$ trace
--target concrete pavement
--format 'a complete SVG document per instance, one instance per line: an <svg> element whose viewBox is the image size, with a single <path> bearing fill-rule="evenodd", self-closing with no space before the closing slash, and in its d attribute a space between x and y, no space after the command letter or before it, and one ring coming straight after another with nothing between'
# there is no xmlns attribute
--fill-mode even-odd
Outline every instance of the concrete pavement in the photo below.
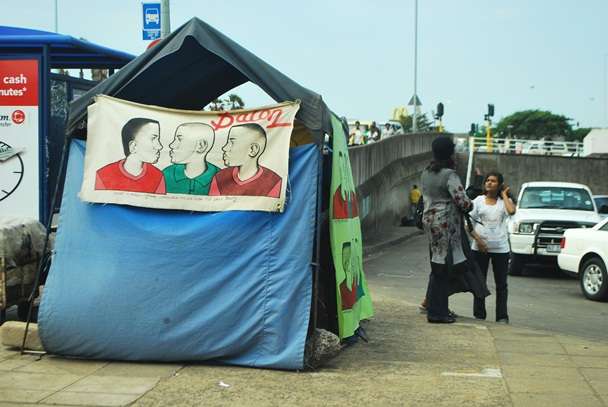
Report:
<svg viewBox="0 0 608 407"><path fill-rule="evenodd" d="M0 347L0 406L46 405L153 406L245 405L250 406L307 405L438 406L608 406L608 343L552 332L459 318L458 323L450 325L427 324L424 315L419 314L414 298L406 299L380 287L380 280L369 279L376 310L376 318L364 324L371 342L360 342L346 349L325 367L315 372L290 372L201 364L147 364L73 360L50 356L22 356L17 352ZM404 234L416 231L403 227Z"/></svg>
<svg viewBox="0 0 608 407"><path fill-rule="evenodd" d="M116 406L133 404L138 406L253 405L337 405L345 404L396 405L547 406L608 406L608 344L558 334L460 318L458 323L450 325L429 325L414 305L380 295L375 298L377 316L365 325L371 342L356 344L346 349L326 367L315 372L289 372L200 364L192 365L146 364L71 360L52 356L34 357L6 349L0 350L0 406L25 405L75 405Z"/></svg>

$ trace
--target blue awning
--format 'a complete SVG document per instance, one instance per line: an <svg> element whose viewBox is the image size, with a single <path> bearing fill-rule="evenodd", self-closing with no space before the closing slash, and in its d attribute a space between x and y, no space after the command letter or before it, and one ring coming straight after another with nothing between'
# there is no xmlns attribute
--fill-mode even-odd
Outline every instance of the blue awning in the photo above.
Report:
<svg viewBox="0 0 608 407"><path fill-rule="evenodd" d="M83 39L78 39L71 36L44 31L16 27L0 26L0 54L40 53L43 46L48 46L49 52L49 68L121 68L135 57L127 53L104 47L87 41Z"/></svg>

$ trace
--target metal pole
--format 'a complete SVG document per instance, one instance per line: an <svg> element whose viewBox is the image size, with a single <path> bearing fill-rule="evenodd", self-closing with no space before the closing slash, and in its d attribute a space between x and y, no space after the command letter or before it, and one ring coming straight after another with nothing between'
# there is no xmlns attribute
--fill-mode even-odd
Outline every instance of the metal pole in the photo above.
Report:
<svg viewBox="0 0 608 407"><path fill-rule="evenodd" d="M604 77L603 96L604 100L603 117L603 125L608 128L608 96L607 92L608 82L608 54L604 54Z"/></svg>
<svg viewBox="0 0 608 407"><path fill-rule="evenodd" d="M55 11L54 20L55 18L54 24L55 22L55 32L58 33L58 0L55 0L54 5Z"/></svg>
<svg viewBox="0 0 608 407"><path fill-rule="evenodd" d="M492 122L490 117L488 116L487 122L486 133L486 142L487 152L492 152L492 134L491 130Z"/></svg>
<svg viewBox="0 0 608 407"><path fill-rule="evenodd" d="M170 0L162 0L161 7L161 38L165 38L169 35L171 31L170 24Z"/></svg>
<svg viewBox="0 0 608 407"><path fill-rule="evenodd" d="M467 188L471 185L471 181L473 166L474 153L475 145L475 136L470 136L468 142L469 140L469 152L468 156L467 173L466 179L465 188Z"/></svg>
<svg viewBox="0 0 608 407"><path fill-rule="evenodd" d="M417 132L417 97L417 51L418 21L418 0L414 0L415 1L414 26L415 35L414 36L414 107L412 127L412 131L413 133Z"/></svg>

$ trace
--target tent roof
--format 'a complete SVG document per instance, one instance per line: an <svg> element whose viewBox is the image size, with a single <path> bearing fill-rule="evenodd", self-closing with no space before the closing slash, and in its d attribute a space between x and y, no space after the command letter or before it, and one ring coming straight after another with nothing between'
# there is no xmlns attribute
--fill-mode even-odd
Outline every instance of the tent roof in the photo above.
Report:
<svg viewBox="0 0 608 407"><path fill-rule="evenodd" d="M49 68L120 68L133 59L133 55L97 45L82 39L77 39L70 36L44 31L16 27L0 26L0 53L40 53L40 47L49 46Z"/></svg>
<svg viewBox="0 0 608 407"><path fill-rule="evenodd" d="M296 118L316 136L316 142L321 143L323 138L321 131L331 134L330 113L321 96L303 87L268 64L220 32L197 18L193 18L160 42L132 61L118 72L102 82L71 104L67 132L68 136L85 138L87 108L96 94L104 94L140 103L180 109L199 110L218 97L237 86L249 81L257 85L277 102L301 100L301 107Z"/></svg>

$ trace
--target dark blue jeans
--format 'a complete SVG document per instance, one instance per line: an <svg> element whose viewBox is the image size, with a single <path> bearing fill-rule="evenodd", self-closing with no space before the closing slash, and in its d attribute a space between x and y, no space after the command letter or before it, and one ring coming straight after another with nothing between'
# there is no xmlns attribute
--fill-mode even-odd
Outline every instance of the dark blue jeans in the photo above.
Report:
<svg viewBox="0 0 608 407"><path fill-rule="evenodd" d="M491 259L496 289L496 320L504 319L508 319L507 305L508 295L508 291L507 278L509 253L484 253L477 251L473 251L473 256L481 271L487 281L488 266ZM482 319L486 319L485 299L474 298L474 317Z"/></svg>

